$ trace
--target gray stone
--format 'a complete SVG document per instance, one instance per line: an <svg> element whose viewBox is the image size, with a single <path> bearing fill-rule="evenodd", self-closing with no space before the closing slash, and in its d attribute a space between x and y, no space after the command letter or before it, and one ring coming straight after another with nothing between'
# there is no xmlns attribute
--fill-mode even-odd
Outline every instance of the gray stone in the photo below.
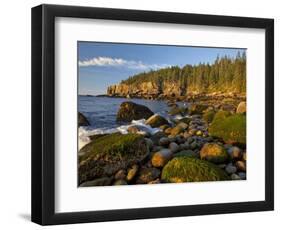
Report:
<svg viewBox="0 0 281 230"><path fill-rule="evenodd" d="M160 137L159 144L160 145L165 146L169 145L170 141L170 139L166 137L162 137L161 139Z"/></svg>
<svg viewBox="0 0 281 230"><path fill-rule="evenodd" d="M173 142L169 144L169 149L174 153L178 151L179 151L179 145L174 142Z"/></svg>
<svg viewBox="0 0 281 230"><path fill-rule="evenodd" d="M231 164L229 164L225 167L225 171L229 174L233 174L236 173L237 169L236 167Z"/></svg>

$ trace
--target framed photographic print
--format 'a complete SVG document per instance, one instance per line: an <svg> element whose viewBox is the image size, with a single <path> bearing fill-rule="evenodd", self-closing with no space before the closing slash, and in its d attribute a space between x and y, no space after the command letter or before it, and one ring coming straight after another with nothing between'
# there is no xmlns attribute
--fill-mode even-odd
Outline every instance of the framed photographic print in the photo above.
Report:
<svg viewBox="0 0 281 230"><path fill-rule="evenodd" d="M274 23L271 19L222 16L85 7L49 5L40 5L32 9L32 221L42 225L169 217L273 210L274 206Z"/></svg>

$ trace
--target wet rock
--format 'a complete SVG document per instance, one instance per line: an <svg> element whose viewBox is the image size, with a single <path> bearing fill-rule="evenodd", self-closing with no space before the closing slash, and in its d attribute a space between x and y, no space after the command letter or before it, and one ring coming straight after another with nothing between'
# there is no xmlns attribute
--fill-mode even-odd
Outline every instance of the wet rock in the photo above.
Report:
<svg viewBox="0 0 281 230"><path fill-rule="evenodd" d="M78 124L79 128L81 126L89 126L90 124L86 117L82 114L83 113L78 112Z"/></svg>
<svg viewBox="0 0 281 230"><path fill-rule="evenodd" d="M131 102L127 101L129 102L123 102L120 106L118 111L117 114L116 120L118 121L129 122L133 120L147 119L153 115L153 113L150 109L145 106L141 105Z"/></svg>
<svg viewBox="0 0 281 230"><path fill-rule="evenodd" d="M149 118L148 119L146 122L146 124L151 126L153 128L158 127L164 125L168 125L169 123L165 118L157 114L155 114Z"/></svg>

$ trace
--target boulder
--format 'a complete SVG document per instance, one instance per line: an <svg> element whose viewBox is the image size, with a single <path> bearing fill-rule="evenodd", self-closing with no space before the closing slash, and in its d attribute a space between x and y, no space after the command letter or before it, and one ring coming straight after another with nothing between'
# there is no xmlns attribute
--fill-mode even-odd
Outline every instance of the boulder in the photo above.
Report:
<svg viewBox="0 0 281 230"><path fill-rule="evenodd" d="M148 119L145 123L148 125L149 125L153 128L162 126L163 125L168 125L169 123L165 118L157 114L155 114L149 118Z"/></svg>
<svg viewBox="0 0 281 230"><path fill-rule="evenodd" d="M243 101L242 103L241 101L237 107L236 112L237 113L241 114L242 112L242 114L246 113L246 102Z"/></svg>
<svg viewBox="0 0 281 230"><path fill-rule="evenodd" d="M123 135L118 133L114 133L100 138L95 141L93 141L83 147L79 152L81 156L79 158L79 183L91 180L105 176L110 176L115 174L119 170L128 168L128 166L139 163L145 159L149 154L148 146L145 140L142 135L134 134L127 134Z"/></svg>
<svg viewBox="0 0 281 230"><path fill-rule="evenodd" d="M150 109L145 106L131 102L123 102L120 106L119 111L118 109L116 120L118 121L125 122L129 122L133 120L147 119L153 115L153 113Z"/></svg>
<svg viewBox="0 0 281 230"><path fill-rule="evenodd" d="M200 157L202 160L206 160L217 164L223 163L228 159L228 155L224 147L216 143L205 143L200 152Z"/></svg>
<svg viewBox="0 0 281 230"><path fill-rule="evenodd" d="M79 128L81 126L89 126L90 124L86 117L82 114L83 113L78 112L78 124Z"/></svg>
<svg viewBox="0 0 281 230"><path fill-rule="evenodd" d="M172 152L170 149L161 149L161 150L153 154L151 161L152 165L155 167L163 167L171 158L173 153Z"/></svg>
<svg viewBox="0 0 281 230"><path fill-rule="evenodd" d="M241 114L234 114L236 115L231 115L224 118L219 119L215 117L213 121L209 127L209 135L223 139L225 143L234 144L236 144L244 146L246 145L246 116Z"/></svg>
<svg viewBox="0 0 281 230"><path fill-rule="evenodd" d="M213 181L228 180L229 178L225 172L217 166L209 162L198 159L193 157L182 156L180 157L176 157L174 158L166 164L162 171L161 179L166 182L171 183L193 182L206 181Z"/></svg>

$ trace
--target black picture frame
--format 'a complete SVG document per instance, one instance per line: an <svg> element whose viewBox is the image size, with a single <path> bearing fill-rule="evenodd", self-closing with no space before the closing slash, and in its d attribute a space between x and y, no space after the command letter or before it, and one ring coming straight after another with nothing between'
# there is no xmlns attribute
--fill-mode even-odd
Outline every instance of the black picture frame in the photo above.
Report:
<svg viewBox="0 0 281 230"><path fill-rule="evenodd" d="M110 221L150 218L156 218L216 214L274 210L274 204L274 23L273 19L239 17L178 13L101 8L54 5L42 5L32 8L32 210L32 221L42 225L65 224L89 222ZM113 210L64 213L55 213L55 123L55 49L54 44L55 30L55 17L63 17L117 20L162 23L185 24L253 28L265 29L265 90L266 94L265 117L266 130L265 139L265 200L261 201L180 206Z"/></svg>

